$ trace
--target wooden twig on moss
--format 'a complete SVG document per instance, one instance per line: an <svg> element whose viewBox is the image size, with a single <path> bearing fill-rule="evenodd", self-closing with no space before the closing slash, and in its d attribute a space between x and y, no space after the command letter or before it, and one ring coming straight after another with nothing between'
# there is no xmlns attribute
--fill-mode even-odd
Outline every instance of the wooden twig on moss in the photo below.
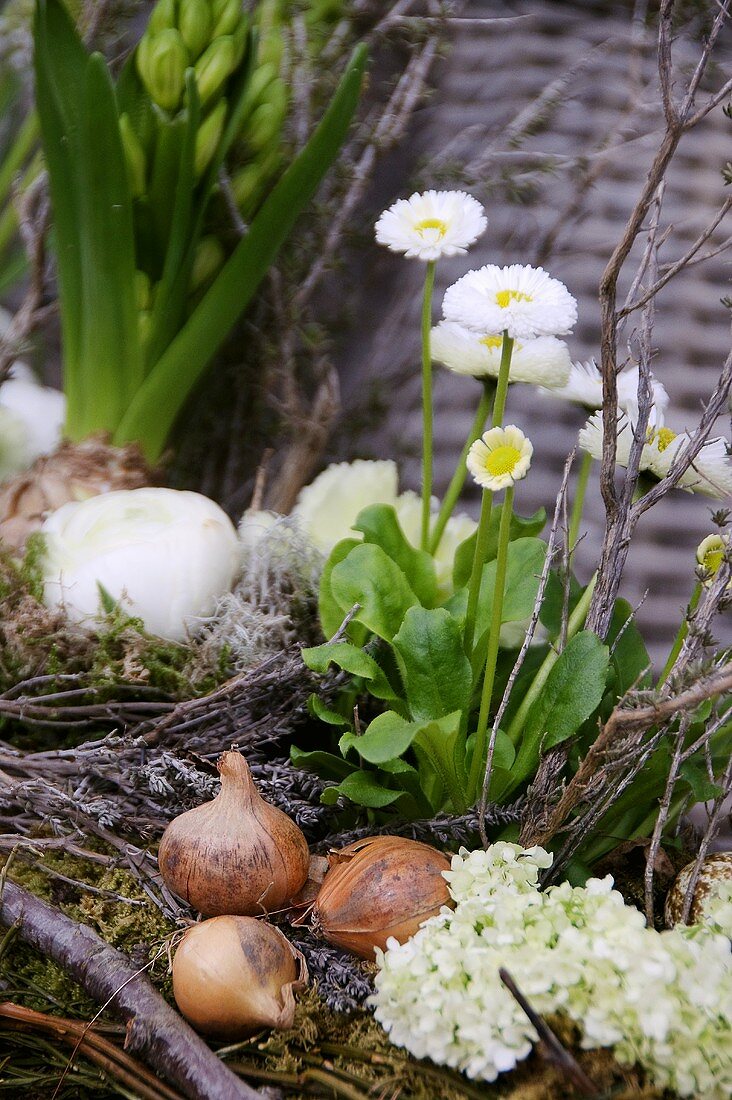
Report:
<svg viewBox="0 0 732 1100"><path fill-rule="evenodd" d="M182 1100L182 1094L170 1088L149 1070L122 1050L114 1043L83 1022L50 1015L32 1010L11 1002L1 1002L0 1007L0 1028L15 1031L26 1031L46 1033L73 1048L72 1060L77 1051L100 1068L106 1075L116 1080L142 1100Z"/></svg>
<svg viewBox="0 0 732 1100"><path fill-rule="evenodd" d="M5 880L0 897L0 924L9 927L17 924L19 936L28 944L63 967L95 1001L126 1022L127 1028L125 1047L143 1058L191 1100L259 1100L259 1094L234 1075L155 989L148 979L120 952L108 945L89 927L78 923L16 884Z"/></svg>
<svg viewBox="0 0 732 1100"><path fill-rule="evenodd" d="M584 1096L598 1099L601 1094L576 1060L566 1049L543 1018L536 1012L518 987L508 971L502 966L499 970L499 977L504 985L517 1002L528 1018L535 1029L542 1045L541 1050L545 1058L558 1068L572 1083L575 1088Z"/></svg>

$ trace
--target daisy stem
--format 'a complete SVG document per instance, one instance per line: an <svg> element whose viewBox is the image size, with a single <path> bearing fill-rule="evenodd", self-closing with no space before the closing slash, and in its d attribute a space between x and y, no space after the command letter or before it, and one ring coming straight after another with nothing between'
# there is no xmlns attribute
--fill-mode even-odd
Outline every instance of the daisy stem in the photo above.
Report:
<svg viewBox="0 0 732 1100"><path fill-rule="evenodd" d="M503 334L501 356L496 394L493 408L492 427L502 427L509 381L510 367L514 340L504 330Z"/></svg>
<svg viewBox="0 0 732 1100"><path fill-rule="evenodd" d="M471 574L465 624L464 643L466 655L471 656L475 630L475 621L479 597L483 567L486 557L489 539L492 502L492 493L484 490ZM502 426L509 380L511 358L513 346L513 341L505 330L503 336L501 358L492 415L492 427Z"/></svg>
<svg viewBox="0 0 732 1100"><path fill-rule="evenodd" d="M656 687L656 690L660 689L666 682L675 664L688 633L689 627L689 620L698 605L702 590L701 582L697 582L690 599L687 609Z"/></svg>
<svg viewBox="0 0 732 1100"><path fill-rule="evenodd" d="M568 535L568 541L570 552L576 546L582 517L586 491L594 457L588 452L584 452L579 472L571 514Z"/></svg>
<svg viewBox="0 0 732 1100"><path fill-rule="evenodd" d="M536 673L530 686L524 695L520 705L514 716L507 732L515 746L519 742L529 710L542 691L550 673L560 656L559 649L552 647ZM597 579L597 572L594 573L569 618L566 641L569 642L583 627L588 614Z"/></svg>
<svg viewBox="0 0 732 1100"><path fill-rule="evenodd" d="M429 533L432 487L433 463L433 414L431 342L432 306L436 261L429 261L426 266L421 325L422 341L422 381L423 427L422 495L421 548L427 551L429 543Z"/></svg>
<svg viewBox="0 0 732 1100"><path fill-rule="evenodd" d="M461 493L467 477L466 459L472 443L481 436L492 406L495 389L489 380L484 380L483 393L475 417L441 507L431 537L429 551L434 556L438 548L447 523L452 514Z"/></svg>
<svg viewBox="0 0 732 1100"><path fill-rule="evenodd" d="M502 617L513 504L514 489L512 484L506 489L499 528L495 583L490 627L478 723L471 766L468 790L470 804L477 798L478 787L485 751L488 720L494 684Z"/></svg>
<svg viewBox="0 0 732 1100"><path fill-rule="evenodd" d="M476 537L476 542L468 591L468 599L465 624L464 643L465 652L469 658L472 653L477 608L480 591L483 567L487 553L490 531L490 522L492 506L492 492L484 490L482 496L481 512Z"/></svg>

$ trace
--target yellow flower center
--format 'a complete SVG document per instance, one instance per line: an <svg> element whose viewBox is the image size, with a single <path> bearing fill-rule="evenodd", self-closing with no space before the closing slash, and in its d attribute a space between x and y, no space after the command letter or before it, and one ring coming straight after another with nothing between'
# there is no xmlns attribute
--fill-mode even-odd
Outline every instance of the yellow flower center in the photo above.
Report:
<svg viewBox="0 0 732 1100"><path fill-rule="evenodd" d="M502 336L485 336L480 339L480 343L490 349L496 349L502 347Z"/></svg>
<svg viewBox="0 0 732 1100"><path fill-rule="evenodd" d="M415 231L421 235L430 230L436 231L441 239L446 234L448 226L446 222L440 219L434 218L432 219L425 219L418 223L414 227Z"/></svg>
<svg viewBox="0 0 732 1100"><path fill-rule="evenodd" d="M522 292L515 290L503 290L496 293L496 303L502 308L507 308L512 301L533 301L532 297Z"/></svg>
<svg viewBox="0 0 732 1100"><path fill-rule="evenodd" d="M650 445L656 444L659 452L665 451L671 443L678 435L670 429L664 427L657 430L649 429L648 434L648 441Z"/></svg>
<svg viewBox="0 0 732 1100"><path fill-rule="evenodd" d="M510 444L502 444L489 452L485 460L485 467L487 471L491 476L496 477L504 475L508 473L512 473L521 458L521 452L514 446Z"/></svg>
<svg viewBox="0 0 732 1100"><path fill-rule="evenodd" d="M702 566L706 573L713 577L718 572L724 558L724 548L712 549L706 551L703 556Z"/></svg>

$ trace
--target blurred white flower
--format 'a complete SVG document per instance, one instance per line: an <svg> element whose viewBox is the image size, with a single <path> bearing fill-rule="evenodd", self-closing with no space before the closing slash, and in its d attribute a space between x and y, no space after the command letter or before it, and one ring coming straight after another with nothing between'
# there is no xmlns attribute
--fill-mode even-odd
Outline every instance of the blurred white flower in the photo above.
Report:
<svg viewBox="0 0 732 1100"><path fill-rule="evenodd" d="M0 482L18 472L28 467L31 463L30 453L27 434L23 421L9 410L0 405Z"/></svg>
<svg viewBox="0 0 732 1100"><path fill-rule="evenodd" d="M444 596L450 595L453 590L452 578L455 554L459 545L473 534L477 527L475 520L463 513L452 514L447 522L434 558L435 571L440 593ZM421 534L421 498L414 491L406 491L397 498L395 507L400 526L409 542L416 548L420 548ZM433 501L433 507L430 526L431 531L437 518L437 501Z"/></svg>
<svg viewBox="0 0 732 1100"><path fill-rule="evenodd" d="M460 323L482 334L499 335L505 331L514 339L527 340L542 336L559 336L571 331L577 319L576 301L561 282L551 277L541 268L519 265L503 267L489 265L469 272L445 291L443 310L446 319Z"/></svg>
<svg viewBox="0 0 732 1100"><path fill-rule="evenodd" d="M688 492L695 492L721 500L732 493L732 464L727 441L720 436L704 444L690 467L682 476L677 487ZM641 455L639 471L650 473L660 480L667 475L676 456L684 448L691 438L688 432L676 433L663 425L663 413L654 408ZM579 433L579 445L599 461L602 457L603 427L601 414L594 414ZM633 424L625 415L619 422L617 442L617 464L627 468L633 439Z"/></svg>
<svg viewBox="0 0 732 1100"><path fill-rule="evenodd" d="M431 331L431 348L433 360L442 364L455 373L481 378L498 378L501 358L502 337L495 335L484 336L456 322L443 320ZM523 382L549 387L562 387L570 376L571 362L567 345L552 335L514 343L509 372L509 382Z"/></svg>
<svg viewBox="0 0 732 1100"><path fill-rule="evenodd" d="M451 256L465 252L485 230L487 222L482 206L476 199L462 191L441 191L429 190L423 193L415 193L408 199L401 199L381 214L375 226L376 240L391 250L425 261L435 261L442 256Z"/></svg>
<svg viewBox="0 0 732 1100"><path fill-rule="evenodd" d="M43 454L49 454L54 451L61 440L66 414L66 399L62 393L50 386L41 386L18 371L13 371L13 375L0 385L0 407L7 410L23 429L24 441L22 460L16 469L23 470ZM20 462L22 452L19 448L18 457Z"/></svg>
<svg viewBox="0 0 732 1100"><path fill-rule="evenodd" d="M65 418L65 396L58 390L40 385L29 366L20 359L10 365L9 376L0 386L0 480L29 467L39 456L52 452L60 442ZM12 315L0 308L0 338L5 333L12 321Z"/></svg>
<svg viewBox="0 0 732 1100"><path fill-rule="evenodd" d="M64 505L47 518L41 529L47 547L44 563L44 600L49 607L61 606L71 621L92 624L100 612L100 585L128 614L141 618L148 632L176 641L183 640L197 618L211 614L218 598L231 589L238 566L239 543L230 519L216 503L197 493L160 488L115 491Z"/></svg>
<svg viewBox="0 0 732 1100"><path fill-rule="evenodd" d="M505 428L497 427L489 430L473 443L468 453L466 464L476 483L483 488L494 492L511 487L516 481L525 477L530 467L533 447L530 441L518 427L508 424Z"/></svg>
<svg viewBox="0 0 732 1100"><path fill-rule="evenodd" d="M591 410L601 409L603 404L602 375L594 359L586 362L576 362L572 364L567 383L558 387L551 384L541 387L544 393L582 405ZM638 419L638 401L639 367L635 366L619 373L617 377L618 397L618 406L622 411L627 412L633 423ZM652 376L651 381L653 407L658 410L665 410L669 403L669 396L662 383Z"/></svg>
<svg viewBox="0 0 732 1100"><path fill-rule="evenodd" d="M364 508L377 503L395 505L398 494L398 476L396 464L390 460L359 460L331 464L301 491L291 514L293 519L317 547L327 556L340 539L362 536L350 530L358 515Z"/></svg>

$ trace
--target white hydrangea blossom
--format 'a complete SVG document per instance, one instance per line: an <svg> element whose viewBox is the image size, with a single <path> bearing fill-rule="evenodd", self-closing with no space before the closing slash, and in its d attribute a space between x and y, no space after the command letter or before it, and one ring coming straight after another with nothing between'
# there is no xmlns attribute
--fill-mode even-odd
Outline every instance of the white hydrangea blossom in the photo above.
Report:
<svg viewBox="0 0 732 1100"><path fill-rule="evenodd" d="M539 893L538 870L549 865L552 857L541 849L522 850L518 845L498 843L485 852L460 852L446 876L457 907L430 920L404 946L390 940L386 953L377 952L379 966L373 1003L376 1015L394 1043L414 1053L465 1072L469 1077L491 1081L529 1055L537 1036L528 1019L499 980L498 969L505 966L539 1013L564 1013L582 1027L584 1047L612 1047L617 1058L625 1064L641 1063L658 1086L706 1100L722 1100L732 1094L732 1050L729 1039L732 1016L732 961L729 940L697 927L659 933L646 927L642 913L626 905L609 878L589 881L583 889L565 883Z"/></svg>

